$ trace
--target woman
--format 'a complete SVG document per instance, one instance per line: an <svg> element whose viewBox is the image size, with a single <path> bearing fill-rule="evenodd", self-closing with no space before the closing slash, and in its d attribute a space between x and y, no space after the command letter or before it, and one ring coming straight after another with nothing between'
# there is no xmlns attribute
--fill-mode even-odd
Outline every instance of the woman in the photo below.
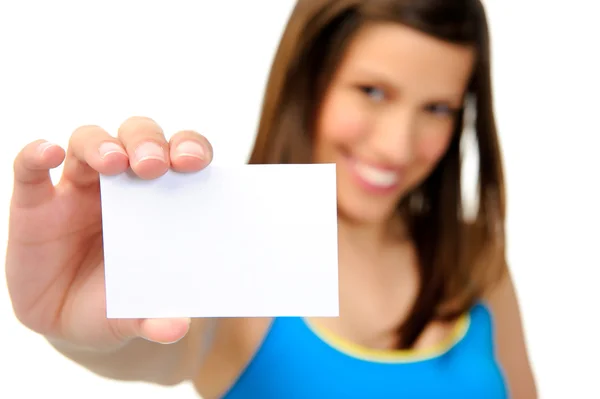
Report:
<svg viewBox="0 0 600 399"><path fill-rule="evenodd" d="M130 167L142 178L153 179L172 169L187 172L203 169L212 159L212 148L204 137L191 131L179 132L167 143L159 126L149 118L131 118L121 126L116 139L98 127L86 126L74 131L67 151L41 140L26 146L16 159L6 274L16 315L28 327L46 337L62 353L96 373L112 378L174 384L191 379L204 398L507 398L536 398L536 390L527 357L517 302L505 261L504 235L505 203L501 157L493 114L486 16L479 0L299 0L281 41L269 79L258 136L249 163L337 163L341 317L329 319L270 318L264 319L172 320L106 320L105 315L101 220L98 173L117 174ZM472 220L465 218L461 198L460 153L462 138L472 122L480 159L478 212ZM66 160L62 180L54 188L47 172ZM474 122L464 117L471 97L475 115Z"/></svg>

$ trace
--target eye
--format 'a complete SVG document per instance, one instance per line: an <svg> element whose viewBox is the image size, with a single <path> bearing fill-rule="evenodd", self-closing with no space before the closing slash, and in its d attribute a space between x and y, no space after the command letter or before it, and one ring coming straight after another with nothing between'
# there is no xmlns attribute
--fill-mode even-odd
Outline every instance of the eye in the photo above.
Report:
<svg viewBox="0 0 600 399"><path fill-rule="evenodd" d="M378 102L384 101L386 97L385 92L385 91L381 89L374 86L360 86L360 90L368 96L374 100Z"/></svg>
<svg viewBox="0 0 600 399"><path fill-rule="evenodd" d="M437 104L432 104L426 107L426 110L431 113L437 116L454 116L457 112L457 110L449 106L448 104L439 103Z"/></svg>

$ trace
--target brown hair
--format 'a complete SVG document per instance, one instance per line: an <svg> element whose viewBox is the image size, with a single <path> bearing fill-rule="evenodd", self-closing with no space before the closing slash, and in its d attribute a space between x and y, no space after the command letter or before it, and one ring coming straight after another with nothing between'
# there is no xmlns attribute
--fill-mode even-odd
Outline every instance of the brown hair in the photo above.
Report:
<svg viewBox="0 0 600 399"><path fill-rule="evenodd" d="M399 23L447 41L475 46L477 54L475 69L466 94L474 99L474 123L479 159L478 197L479 207L474 220L467 222L463 216L461 181L461 144L465 108L460 112L452 141L437 167L423 183L403 198L398 209L404 215L418 254L421 284L417 297L409 315L399 328L399 348L411 348L431 320L451 321L461 315L482 298L485 292L502 277L506 269L504 241L505 197L501 155L493 111L488 30L485 11L479 0L298 0L285 30L273 63L266 91L258 133L249 164L291 163L310 163L312 159L312 131L323 95L350 41L361 26L370 22L390 22Z"/></svg>

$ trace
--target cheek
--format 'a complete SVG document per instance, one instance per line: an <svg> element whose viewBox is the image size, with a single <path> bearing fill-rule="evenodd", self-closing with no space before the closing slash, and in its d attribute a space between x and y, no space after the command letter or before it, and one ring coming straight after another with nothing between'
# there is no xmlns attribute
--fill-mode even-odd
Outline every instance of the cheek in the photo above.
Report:
<svg viewBox="0 0 600 399"><path fill-rule="evenodd" d="M420 138L417 144L417 149L419 157L423 162L430 163L437 163L446 151L449 145L452 136L451 132L444 134L433 134Z"/></svg>
<svg viewBox="0 0 600 399"><path fill-rule="evenodd" d="M317 141L331 145L339 145L346 146L351 145L362 137L368 128L368 117L366 113L354 104L339 98L332 98L324 107L317 134Z"/></svg>

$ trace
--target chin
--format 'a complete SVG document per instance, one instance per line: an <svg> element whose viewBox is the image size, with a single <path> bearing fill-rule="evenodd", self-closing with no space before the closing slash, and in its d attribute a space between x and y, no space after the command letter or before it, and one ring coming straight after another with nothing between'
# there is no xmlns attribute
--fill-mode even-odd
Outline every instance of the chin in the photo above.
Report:
<svg viewBox="0 0 600 399"><path fill-rule="evenodd" d="M349 205L341 204L338 206L340 217L351 224L369 226L375 226L384 224L392 217L393 211L383 213L381 209L376 209L357 206L353 207Z"/></svg>
<svg viewBox="0 0 600 399"><path fill-rule="evenodd" d="M373 195L370 191L363 188L358 188L346 180L338 183L338 209L341 216L351 222L357 224L374 225L386 223L394 214L398 205L400 196L395 192L384 195Z"/></svg>

